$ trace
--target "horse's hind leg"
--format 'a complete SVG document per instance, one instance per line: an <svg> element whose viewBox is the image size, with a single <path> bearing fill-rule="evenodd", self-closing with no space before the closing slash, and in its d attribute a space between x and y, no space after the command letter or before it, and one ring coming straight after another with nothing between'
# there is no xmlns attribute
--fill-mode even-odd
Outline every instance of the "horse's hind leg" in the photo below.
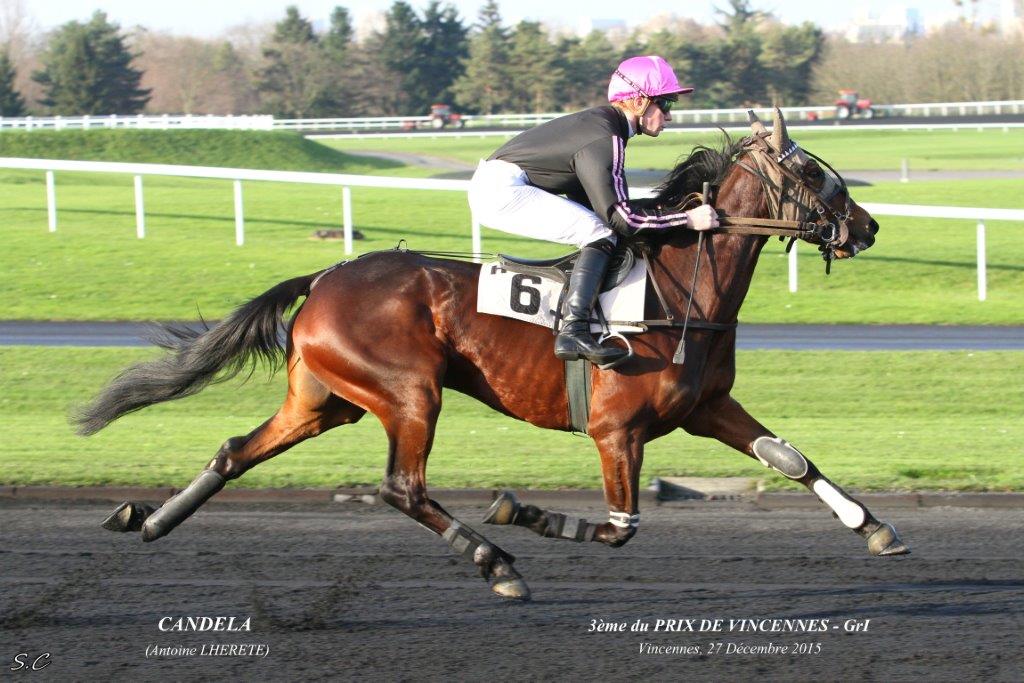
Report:
<svg viewBox="0 0 1024 683"><path fill-rule="evenodd" d="M225 483L242 475L245 471L302 441L337 426L358 421L366 411L332 394L305 366L301 359L293 359L289 364L289 389L285 402L275 415L247 435L232 437L223 444L213 459L191 484L155 510L150 506L131 502L123 503L102 525L112 531L142 531L143 541L153 541L165 535L191 515L205 502L224 487Z"/></svg>
<svg viewBox="0 0 1024 683"><path fill-rule="evenodd" d="M485 516L484 523L500 525L512 524L524 527L544 537L569 540L578 542L597 541L615 547L623 545L636 533L640 518L638 503L639 476L643 457L643 442L639 435L623 430L618 430L596 439L601 458L606 502L609 508L609 521L604 523L592 523L585 520L519 502L511 491L504 491L495 499Z"/></svg>
<svg viewBox="0 0 1024 683"><path fill-rule="evenodd" d="M755 459L808 488L832 509L837 518L846 526L866 539L869 551L873 555L894 555L910 553L909 549L902 541L892 525L877 520L865 506L826 478L809 459L787 442L778 438L744 410L730 395L696 408L682 425L691 434L715 438Z"/></svg>
<svg viewBox="0 0 1024 683"><path fill-rule="evenodd" d="M513 566L515 558L451 515L435 501L428 497L426 486L426 465L441 405L440 384L425 383L420 386L404 386L400 396L389 394L376 411L388 435L389 447L387 471L380 490L381 499L442 537L455 552L474 563L482 577L490 582L492 591L503 597L524 600L530 599L529 589Z"/></svg>

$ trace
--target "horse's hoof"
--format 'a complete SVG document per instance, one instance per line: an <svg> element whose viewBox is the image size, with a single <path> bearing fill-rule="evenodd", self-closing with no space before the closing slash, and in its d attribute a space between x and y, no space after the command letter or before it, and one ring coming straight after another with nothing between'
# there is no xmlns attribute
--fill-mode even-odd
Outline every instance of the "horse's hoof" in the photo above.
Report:
<svg viewBox="0 0 1024 683"><path fill-rule="evenodd" d="M152 520L148 520L142 525L141 534L143 542L152 542L166 535L170 530L156 523Z"/></svg>
<svg viewBox="0 0 1024 683"><path fill-rule="evenodd" d="M527 585L523 579L519 577L509 577L498 579L492 584L491 588L494 593L504 598L525 601L531 600L531 594Z"/></svg>
<svg viewBox="0 0 1024 683"><path fill-rule="evenodd" d="M520 503L511 491L503 491L493 502L482 521L487 524L504 525L512 524L520 507Z"/></svg>
<svg viewBox="0 0 1024 683"><path fill-rule="evenodd" d="M883 523L879 528L868 537L867 542L870 554L874 556L883 556L909 554L911 549L904 544L891 524Z"/></svg>
<svg viewBox="0 0 1024 683"><path fill-rule="evenodd" d="M146 519L153 511L153 506L126 501L121 505L102 522L102 528L116 532L137 532L141 530Z"/></svg>

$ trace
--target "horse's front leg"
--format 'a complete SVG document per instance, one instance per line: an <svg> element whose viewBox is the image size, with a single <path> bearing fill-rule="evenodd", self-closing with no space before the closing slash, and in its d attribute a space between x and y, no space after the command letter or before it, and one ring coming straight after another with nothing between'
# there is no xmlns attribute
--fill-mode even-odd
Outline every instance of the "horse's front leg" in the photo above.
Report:
<svg viewBox="0 0 1024 683"><path fill-rule="evenodd" d="M785 440L778 438L744 410L742 406L728 395L697 407L683 423L683 428L691 434L714 438L742 452L791 479L800 482L831 508L842 523L866 539L869 551L873 555L894 555L910 553L909 549L901 540L891 524L880 522L860 503L824 476L809 459Z"/></svg>
<svg viewBox="0 0 1024 683"><path fill-rule="evenodd" d="M577 542L596 541L615 547L623 545L636 533L639 522L638 499L639 477L643 455L643 440L640 434L621 430L595 438L601 458L605 497L609 510L609 521L602 523L593 523L583 519L521 503L512 492L506 491L499 495L486 514L484 523L503 525L510 524L525 527L544 537L572 540Z"/></svg>

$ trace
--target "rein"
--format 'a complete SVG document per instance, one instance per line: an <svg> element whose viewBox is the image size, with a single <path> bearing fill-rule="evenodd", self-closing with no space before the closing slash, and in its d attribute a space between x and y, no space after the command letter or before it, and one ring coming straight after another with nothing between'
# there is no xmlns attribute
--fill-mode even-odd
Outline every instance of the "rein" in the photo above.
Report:
<svg viewBox="0 0 1024 683"><path fill-rule="evenodd" d="M832 182L832 191L827 198L811 189L803 178L785 166L785 161L799 149L794 142L776 157L762 136L754 135L745 146L744 152L754 156L754 168L737 159L736 164L759 179L764 189L772 218L719 216L719 226L708 232L765 236L777 236L790 239L789 250L796 238L818 244L826 262L826 273L829 272L835 248L848 238L847 222L850 216L849 199L842 215L831 208L828 203L838 192L847 190L842 178L827 162L805 151L807 155L815 159L832 171L839 183ZM685 315L681 323L675 320L661 291L653 272L653 262L647 262L652 286L666 317L662 320L626 321L614 321L640 327L646 331L652 328L682 328L682 334L673 357L673 364L683 364L685 357L686 332L690 327L714 331L728 331L736 328L738 322L722 323L690 319L703 248L704 230L698 233L695 262ZM791 202L801 205L808 211L817 213L817 221L795 220L781 218L787 193L783 183L775 184L761 165L766 161L775 172L793 183L800 196L789 198ZM699 200L704 204L709 203L709 183L705 182ZM683 201L683 205L698 196L692 194ZM815 206L809 206L804 200L809 197Z"/></svg>

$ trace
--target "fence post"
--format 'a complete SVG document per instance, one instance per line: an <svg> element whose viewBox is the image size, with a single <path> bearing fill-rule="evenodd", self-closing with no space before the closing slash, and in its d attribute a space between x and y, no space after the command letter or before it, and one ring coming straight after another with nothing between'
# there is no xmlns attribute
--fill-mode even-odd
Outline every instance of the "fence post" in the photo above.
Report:
<svg viewBox="0 0 1024 683"><path fill-rule="evenodd" d="M902 158L901 163L901 173L900 182L905 183L909 182L909 169L908 162L906 158Z"/></svg>
<svg viewBox="0 0 1024 683"><path fill-rule="evenodd" d="M240 180L234 180L234 198L235 220L235 237L236 245L240 246L244 244L244 220L243 211L242 186Z"/></svg>
<svg viewBox="0 0 1024 683"><path fill-rule="evenodd" d="M144 210L143 191L142 176L135 174L134 180L136 219L136 227L137 237L142 240L145 236L145 227Z"/></svg>
<svg viewBox="0 0 1024 683"><path fill-rule="evenodd" d="M792 293L796 293L798 289L797 248L797 241L793 241L788 256L789 286L789 291Z"/></svg>
<svg viewBox="0 0 1024 683"><path fill-rule="evenodd" d="M482 252L481 229L480 224L475 215L476 214L471 215L472 226L471 230L472 238L472 249L474 262L480 262L481 257L478 255Z"/></svg>
<svg viewBox="0 0 1024 683"><path fill-rule="evenodd" d="M353 228L352 211L351 188L343 185L342 192L343 226L344 242L344 252L347 256L353 252Z"/></svg>
<svg viewBox="0 0 1024 683"><path fill-rule="evenodd" d="M49 232L56 232L57 227L56 220L56 209L55 192L54 171L46 171L46 188L48 212L48 226Z"/></svg>
<svg viewBox="0 0 1024 683"><path fill-rule="evenodd" d="M985 301L987 297L987 272L986 255L985 226L983 221L979 220L977 227L977 275L978 297L978 301Z"/></svg>

